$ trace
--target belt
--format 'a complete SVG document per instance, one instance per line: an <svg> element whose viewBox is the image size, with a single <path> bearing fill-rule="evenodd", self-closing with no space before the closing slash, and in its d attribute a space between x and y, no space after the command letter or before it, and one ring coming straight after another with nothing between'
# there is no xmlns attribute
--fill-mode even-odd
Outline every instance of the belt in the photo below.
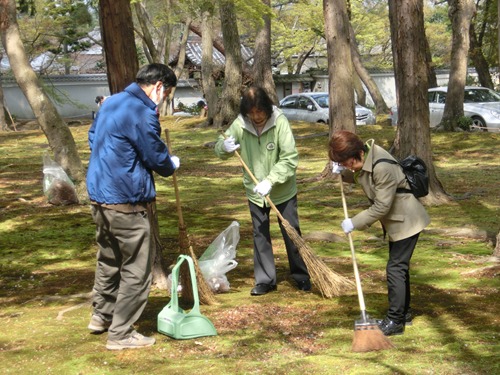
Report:
<svg viewBox="0 0 500 375"><path fill-rule="evenodd" d="M117 204L111 204L99 203L91 200L91 204L94 205L120 212L125 213L134 213L147 211L147 207L150 202L138 202L133 204L129 203Z"/></svg>

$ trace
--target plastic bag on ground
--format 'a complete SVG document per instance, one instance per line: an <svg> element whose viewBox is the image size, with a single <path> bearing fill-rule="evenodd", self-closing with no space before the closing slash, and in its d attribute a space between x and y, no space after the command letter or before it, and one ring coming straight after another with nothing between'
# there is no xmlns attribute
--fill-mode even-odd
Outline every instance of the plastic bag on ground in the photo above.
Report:
<svg viewBox="0 0 500 375"><path fill-rule="evenodd" d="M200 269L204 277L213 292L226 292L230 290L230 285L226 276L226 273L235 268L238 264L234 259L236 256L236 248L240 239L239 228L239 222L233 221L210 245L198 260Z"/></svg>
<svg viewBox="0 0 500 375"><path fill-rule="evenodd" d="M58 163L52 160L48 154L43 155L43 172L44 176L43 181L43 192L48 199L49 203L56 205L63 205L78 204L78 199L74 185L73 183L64 170Z"/></svg>

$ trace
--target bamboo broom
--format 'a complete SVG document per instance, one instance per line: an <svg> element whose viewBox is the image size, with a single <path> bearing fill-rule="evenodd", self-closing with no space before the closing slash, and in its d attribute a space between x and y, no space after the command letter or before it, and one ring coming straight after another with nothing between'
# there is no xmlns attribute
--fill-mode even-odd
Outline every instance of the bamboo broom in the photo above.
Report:
<svg viewBox="0 0 500 375"><path fill-rule="evenodd" d="M357 291L361 313L361 319L356 321L354 327L354 336L352 346L352 351L357 352L365 352L381 350L393 348L394 346L390 341L383 333L378 326L376 320L370 319L366 311L365 303L361 285L360 277L357 265L353 241L351 233L347 233L351 250L352 259ZM344 213L346 219L349 219L345 196L343 188L343 183L342 176L340 176L340 188Z"/></svg>
<svg viewBox="0 0 500 375"><path fill-rule="evenodd" d="M202 273L190 242L187 232L187 228L184 222L181 205L179 190L176 177L176 172L174 172L172 177L175 193L177 210L179 221L179 245L181 253L188 255L192 258L195 268L196 278L199 294L200 304L211 305L216 302L214 294L208 285ZM182 298L186 301L193 302L194 298L191 280L187 266L186 266L181 274ZM165 128L165 134L169 153L171 153L171 148L169 130Z"/></svg>
<svg viewBox="0 0 500 375"><path fill-rule="evenodd" d="M319 290L322 296L328 298L341 295L345 290L349 289L353 286L353 282L347 278L331 270L321 259L317 257L309 246L296 230L281 214L277 208L271 200L269 196L265 196L266 199L270 206L276 213L287 233L290 238L297 247L299 252L305 263L309 273L312 282ZM255 184L259 183L238 152L234 151L244 169L245 169Z"/></svg>

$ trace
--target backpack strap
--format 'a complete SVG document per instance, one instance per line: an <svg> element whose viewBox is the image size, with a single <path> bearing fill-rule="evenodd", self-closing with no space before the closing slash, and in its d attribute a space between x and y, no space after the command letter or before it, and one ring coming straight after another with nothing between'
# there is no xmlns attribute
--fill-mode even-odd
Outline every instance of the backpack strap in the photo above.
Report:
<svg viewBox="0 0 500 375"><path fill-rule="evenodd" d="M397 161L392 159L385 158L381 158L374 162L372 166L372 171L376 165L381 162L386 162L392 164L396 164L400 165L401 164ZM411 193L413 194L411 190L410 189L402 188L397 188L396 193Z"/></svg>

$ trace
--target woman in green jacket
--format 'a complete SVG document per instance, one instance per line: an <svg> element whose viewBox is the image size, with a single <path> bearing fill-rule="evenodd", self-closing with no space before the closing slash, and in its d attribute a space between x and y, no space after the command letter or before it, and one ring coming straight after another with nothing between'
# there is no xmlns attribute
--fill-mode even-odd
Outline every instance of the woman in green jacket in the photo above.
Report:
<svg viewBox="0 0 500 375"><path fill-rule="evenodd" d="M389 238L389 257L386 269L388 292L389 307L386 318L378 323L385 335L403 334L405 325L411 323L410 304L410 277L409 273L410 261L421 231L430 223L430 219L423 205L410 192L404 193L397 192L398 189L409 189L409 185L400 165L384 162L376 163L380 159L390 159L395 160L393 156L381 147L375 144L373 139L364 143L356 134L346 131L340 131L333 134L329 144L329 156L333 163L333 172L342 174L344 181L359 183L370 202L370 207L347 219L342 222L342 228L346 234L356 229L361 230L368 228L377 221L380 221Z"/></svg>
<svg viewBox="0 0 500 375"><path fill-rule="evenodd" d="M286 220L300 233L297 204L296 170L298 163L298 154L289 122L279 109L275 107L267 94L262 88L253 86L247 89L242 96L240 107L240 114L226 131L224 136L220 136L215 147L215 153L224 160L232 156L237 149L241 157L259 182L256 186L246 171L243 171L243 182L248 200L253 225L254 245L254 268L255 286L251 291L251 295L262 295L276 289L277 278L270 234L270 208L265 198L268 194L272 201ZM312 289L307 268L295 245L279 222L287 252L291 275L297 284L298 289L307 291Z"/></svg>

